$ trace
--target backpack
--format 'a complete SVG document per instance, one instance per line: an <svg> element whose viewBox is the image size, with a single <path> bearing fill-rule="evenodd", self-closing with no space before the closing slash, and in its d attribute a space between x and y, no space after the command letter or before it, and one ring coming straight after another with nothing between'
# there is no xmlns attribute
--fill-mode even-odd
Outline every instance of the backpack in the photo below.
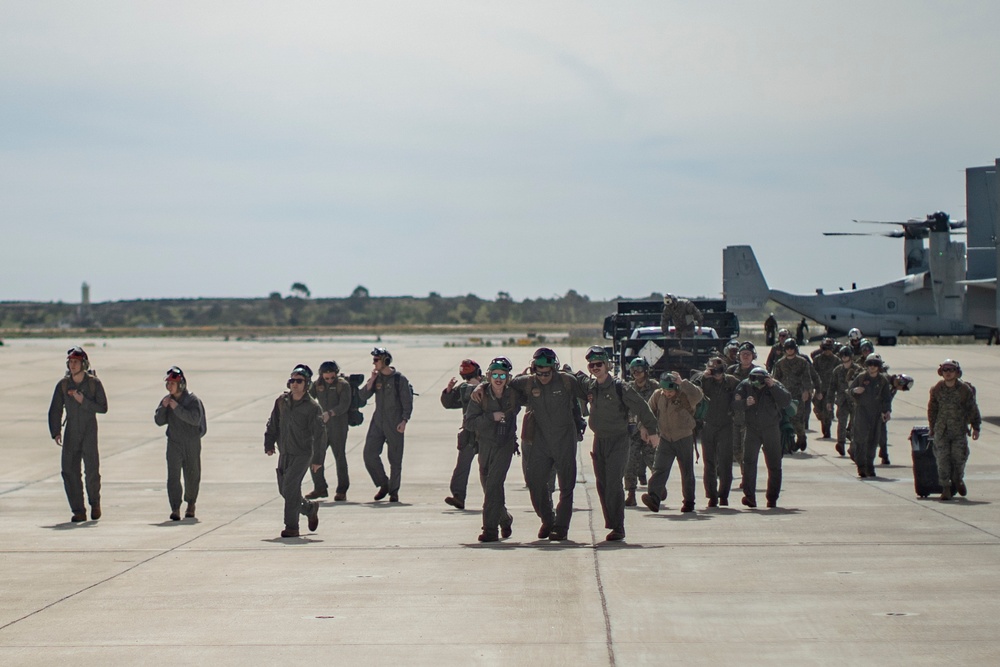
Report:
<svg viewBox="0 0 1000 667"><path fill-rule="evenodd" d="M696 421L704 421L707 416L709 409L710 400L706 395L702 398L694 409L693 415Z"/></svg>
<svg viewBox="0 0 1000 667"><path fill-rule="evenodd" d="M366 377L362 374L352 374L348 377L351 393L351 399L347 414L347 419L349 426L358 426L362 424L364 420L364 416L360 408L362 404L359 393L360 386L365 383Z"/></svg>

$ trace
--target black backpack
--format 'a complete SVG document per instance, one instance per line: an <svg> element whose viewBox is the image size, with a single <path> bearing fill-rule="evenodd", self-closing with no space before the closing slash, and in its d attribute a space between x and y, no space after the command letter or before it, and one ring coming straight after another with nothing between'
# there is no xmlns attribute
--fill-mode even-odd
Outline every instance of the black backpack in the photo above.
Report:
<svg viewBox="0 0 1000 667"><path fill-rule="evenodd" d="M364 420L364 416L360 409L362 404L359 392L360 386L366 382L366 376L362 374L351 374L347 377L351 388L351 400L347 415L347 419L349 426L358 426L362 424Z"/></svg>

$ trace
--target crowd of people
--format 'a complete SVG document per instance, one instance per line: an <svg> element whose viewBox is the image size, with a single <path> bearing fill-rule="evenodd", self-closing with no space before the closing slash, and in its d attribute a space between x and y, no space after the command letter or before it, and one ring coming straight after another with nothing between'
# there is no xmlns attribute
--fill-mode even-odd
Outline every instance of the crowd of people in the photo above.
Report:
<svg viewBox="0 0 1000 667"><path fill-rule="evenodd" d="M667 497L667 483L675 460L681 477L681 513L695 511L697 446L701 447L703 486L708 508L728 505L738 463L743 506L757 508L757 464L762 451L767 473L765 502L776 508L781 489L783 456L805 448L810 408L839 455L852 457L861 479L876 478L875 458L888 465L887 426L896 392L912 390L913 378L892 373L872 344L852 328L843 347L827 337L811 355L802 355L797 341L782 328L762 367L753 342L732 341L688 379L673 371L655 375L644 357L633 358L627 367L629 381L615 377L607 348L595 345L586 351L587 371L573 372L550 348L537 348L528 367L516 375L508 357L493 358L484 371L476 361L466 358L440 395L442 406L464 414L457 440L458 456L445 503L460 510L466 508L472 464L477 461L483 494L481 542L493 542L513 535L513 517L506 507L504 486L514 455L520 452L524 479L539 523L538 538L559 541L568 539L577 477L577 447L588 427L592 434L591 458L608 541L625 539L625 507L641 504L658 513ZM374 398L362 455L376 491L374 501L399 502L405 430L412 414L414 392L407 378L395 369L388 349L377 347L371 351L373 370L365 383L354 390L335 361L323 361L317 378L307 364L296 364L265 425L264 452L277 457L277 485L284 502L282 538L298 537L303 515L311 532L318 529L320 500L330 495L325 473L327 449L331 450L337 474L334 502L346 501L350 481L345 451L352 410ZM85 489L92 521L101 518L97 415L108 412L107 396L82 347L68 350L66 375L56 385L49 411L50 434L62 451L62 475L73 522L86 521ZM166 427L167 490L171 521L181 521L181 502L186 502L184 518L195 518L201 475L200 452L207 425L204 405L188 388L183 370L173 365L164 376L167 393L155 408L154 423ZM967 493L963 470L969 454L968 435L979 438L981 423L974 387L962 379L960 364L948 358L937 369L942 379L930 391L927 414L944 500ZM301 488L307 472L312 472L313 491L304 495ZM381 457L386 447L388 475ZM638 485L647 487L637 500Z"/></svg>

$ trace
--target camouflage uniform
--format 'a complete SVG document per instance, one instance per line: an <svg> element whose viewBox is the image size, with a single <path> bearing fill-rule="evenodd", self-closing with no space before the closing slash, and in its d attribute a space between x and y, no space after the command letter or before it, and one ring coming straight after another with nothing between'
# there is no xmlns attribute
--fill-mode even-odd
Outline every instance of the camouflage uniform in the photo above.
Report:
<svg viewBox="0 0 1000 667"><path fill-rule="evenodd" d="M796 441L800 446L805 445L805 417L809 409L808 403L802 400L802 393L814 390L813 377L814 370L809 362L799 355L791 357L783 357L777 360L774 365L773 377L784 386L791 395L793 399L799 402L797 410L791 421L795 429Z"/></svg>
<svg viewBox="0 0 1000 667"><path fill-rule="evenodd" d="M635 415L630 415L629 430L630 438L629 452L624 474L624 488L628 491L633 491L637 488L638 478L645 478L647 468L652 471L656 448L642 441L641 434ZM648 379L641 388L635 381L631 381L626 384L638 393L644 401L647 401L658 388L657 384Z"/></svg>
<svg viewBox="0 0 1000 667"><path fill-rule="evenodd" d="M661 317L661 326L664 336L669 336L669 326L672 322L675 327L675 335L678 338L694 336L695 322L700 327L703 322L703 315L697 307L687 299L675 298L673 303L664 305Z"/></svg>
<svg viewBox="0 0 1000 667"><path fill-rule="evenodd" d="M879 443L881 424L885 422L881 416L891 410L891 401L890 386L885 374L881 373L873 377L863 370L850 384L847 394L854 407L853 411L854 417L852 446L854 459L860 477L875 477L874 461ZM860 394L855 394L853 390L860 387L866 390Z"/></svg>
<svg viewBox="0 0 1000 667"><path fill-rule="evenodd" d="M814 414L821 423L823 438L830 438L833 416L832 410L827 409L828 401L824 390L830 383L833 371L841 364L839 358L830 349L828 354L821 350L813 356L813 366L819 378L819 383L816 387L818 397L814 398L813 405Z"/></svg>
<svg viewBox="0 0 1000 667"><path fill-rule="evenodd" d="M943 489L949 492L953 484L958 485L964 484L965 466L969 456L968 431L969 427L978 432L981 427L981 416L976 399L976 392L972 385L957 379L954 387L949 387L941 380L931 389L927 412L930 431L934 438L933 447L937 461L939 478Z"/></svg>
<svg viewBox="0 0 1000 667"><path fill-rule="evenodd" d="M847 396L847 391L852 381L863 369L855 363L845 367L842 363L832 370L830 381L824 393L824 401L831 405L836 407L836 417L838 425L836 438L837 450L842 453L847 439L851 437L851 427L853 408L853 404Z"/></svg>

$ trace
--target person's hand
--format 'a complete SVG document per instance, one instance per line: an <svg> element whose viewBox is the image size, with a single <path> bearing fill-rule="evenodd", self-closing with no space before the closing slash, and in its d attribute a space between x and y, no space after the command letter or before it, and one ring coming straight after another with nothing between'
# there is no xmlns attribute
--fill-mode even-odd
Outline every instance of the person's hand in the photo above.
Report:
<svg viewBox="0 0 1000 667"><path fill-rule="evenodd" d="M161 406L165 408L169 406L170 400L170 395L166 395L161 401Z"/></svg>
<svg viewBox="0 0 1000 667"><path fill-rule="evenodd" d="M660 441L660 437L658 434L654 434L650 437L649 435L648 444L653 447L658 447Z"/></svg>
<svg viewBox="0 0 1000 667"><path fill-rule="evenodd" d="M57 446L62 447L62 439L61 434L57 434L53 439Z"/></svg>
<svg viewBox="0 0 1000 667"><path fill-rule="evenodd" d="M809 400L810 396L810 392L807 390L802 392L802 394L801 398L803 403L807 403Z"/></svg>
<svg viewBox="0 0 1000 667"><path fill-rule="evenodd" d="M82 393L78 391L74 390L69 390L69 394L78 404L82 404L84 397Z"/></svg>
<svg viewBox="0 0 1000 667"><path fill-rule="evenodd" d="M471 394L471 399L479 402L482 398L484 391L483 384L478 384Z"/></svg>
<svg viewBox="0 0 1000 667"><path fill-rule="evenodd" d="M891 412L886 412L882 414L882 418L884 422L886 422L890 421L891 417Z"/></svg>
<svg viewBox="0 0 1000 667"><path fill-rule="evenodd" d="M827 403L826 405L826 409L828 412L832 412L833 410L833 406L831 403Z"/></svg>
<svg viewBox="0 0 1000 667"><path fill-rule="evenodd" d="M497 422L504 420L505 416L504 412L497 411L497 412L492 412L494 421Z"/></svg>
<svg viewBox="0 0 1000 667"><path fill-rule="evenodd" d="M453 376L449 381L446 387L446 392L451 392L457 383L457 379Z"/></svg>
<svg viewBox="0 0 1000 667"><path fill-rule="evenodd" d="M765 379L765 385L769 388L773 387L775 383L775 379L773 377L769 376Z"/></svg>
<svg viewBox="0 0 1000 667"><path fill-rule="evenodd" d="M859 387L853 388L853 393L857 395L862 395L865 391L864 387Z"/></svg>
<svg viewBox="0 0 1000 667"><path fill-rule="evenodd" d="M311 464L311 470L313 473L317 473L323 466L320 464Z"/></svg>
<svg viewBox="0 0 1000 667"><path fill-rule="evenodd" d="M751 407L755 405L756 403L756 399L752 396L748 396L746 399L746 405L747 407Z"/></svg>
<svg viewBox="0 0 1000 667"><path fill-rule="evenodd" d="M265 450L266 455L269 456L273 456L275 452L275 450L273 449L267 449L269 450Z"/></svg>
<svg viewBox="0 0 1000 667"><path fill-rule="evenodd" d="M979 439L980 434L980 430L978 429L973 429L972 432L972 439L975 441Z"/></svg>
<svg viewBox="0 0 1000 667"><path fill-rule="evenodd" d="M323 412L322 413L322 419L324 423L324 424L328 423L331 417L331 415L329 411L325 411Z"/></svg>
<svg viewBox="0 0 1000 667"><path fill-rule="evenodd" d="M407 420L404 419L398 424L396 428L397 432L401 434L405 432L405 429L407 424Z"/></svg>
<svg viewBox="0 0 1000 667"><path fill-rule="evenodd" d="M176 400L171 397L168 403L170 408L172 409L176 409L179 405Z"/></svg>

